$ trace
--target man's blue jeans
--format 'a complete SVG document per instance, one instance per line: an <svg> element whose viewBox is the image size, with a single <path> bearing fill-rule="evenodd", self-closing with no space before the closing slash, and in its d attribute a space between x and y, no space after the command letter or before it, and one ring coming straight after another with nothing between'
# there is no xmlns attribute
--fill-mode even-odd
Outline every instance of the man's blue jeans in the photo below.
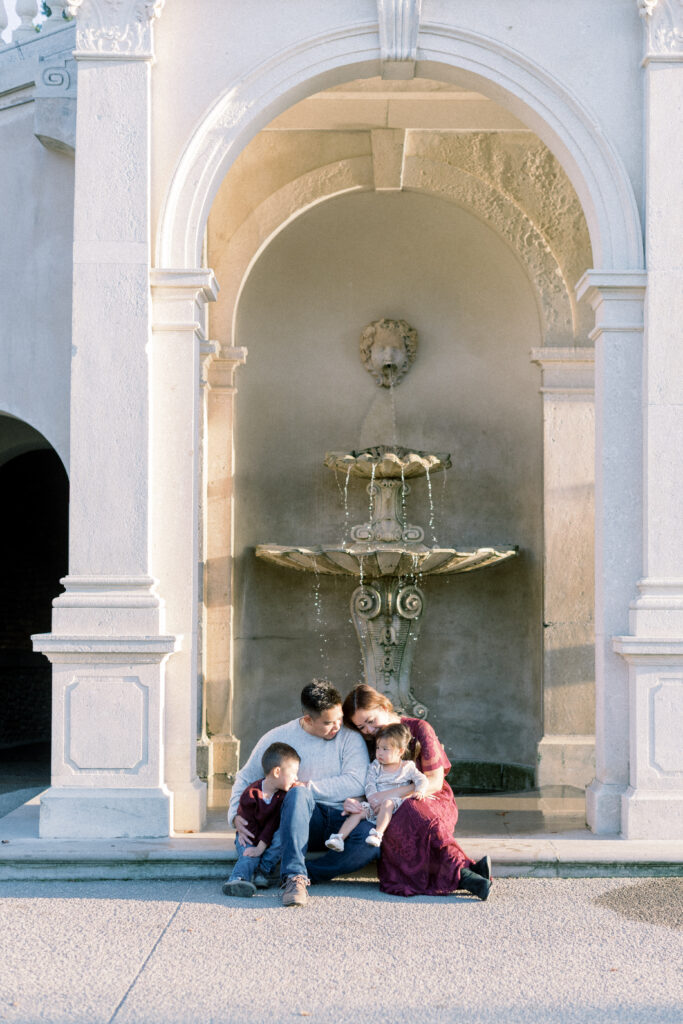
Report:
<svg viewBox="0 0 683 1024"><path fill-rule="evenodd" d="M324 804L316 803L309 789L297 786L289 790L283 803L279 830L281 845L281 877L285 878L297 875L308 876L312 883L327 881L337 876L354 872L379 857L379 848L367 845L365 840L372 826L368 821L361 821L345 841L345 850L341 853L326 850L324 843L330 834L338 832L345 819L339 810ZM325 851L325 856L311 861L305 859L307 851Z"/></svg>
<svg viewBox="0 0 683 1024"><path fill-rule="evenodd" d="M245 847L238 838L234 839L238 857L230 876L229 881L241 879L251 882L258 869L258 872L267 876L275 867L281 858L281 849L279 829L275 834L270 845L260 857L246 857L243 852Z"/></svg>

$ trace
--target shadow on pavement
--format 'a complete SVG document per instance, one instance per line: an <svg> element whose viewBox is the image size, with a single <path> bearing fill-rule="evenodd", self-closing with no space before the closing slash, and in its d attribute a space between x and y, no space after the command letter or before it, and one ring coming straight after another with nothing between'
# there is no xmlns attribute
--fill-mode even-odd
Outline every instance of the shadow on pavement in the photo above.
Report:
<svg viewBox="0 0 683 1024"><path fill-rule="evenodd" d="M674 929L683 930L683 878L658 878L629 884L602 894L594 900L594 904L608 909L632 921L665 926Z"/></svg>

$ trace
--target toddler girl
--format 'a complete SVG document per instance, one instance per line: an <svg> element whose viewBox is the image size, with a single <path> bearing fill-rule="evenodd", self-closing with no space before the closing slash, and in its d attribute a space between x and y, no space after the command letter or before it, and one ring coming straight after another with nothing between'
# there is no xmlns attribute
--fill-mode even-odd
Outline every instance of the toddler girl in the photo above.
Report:
<svg viewBox="0 0 683 1024"><path fill-rule="evenodd" d="M414 762L402 760L412 737L409 731L402 723L392 723L378 730L375 735L375 759L368 768L365 784L366 801L362 803L363 811L348 816L339 833L332 834L325 842L325 846L337 852L344 851L344 840L361 820L366 819L373 822L375 826L370 831L365 843L378 847L381 845L383 836L395 812L400 806L404 799L424 800L428 779L417 769ZM380 797L383 792L392 790L413 782L415 790L411 796L402 798L395 796Z"/></svg>

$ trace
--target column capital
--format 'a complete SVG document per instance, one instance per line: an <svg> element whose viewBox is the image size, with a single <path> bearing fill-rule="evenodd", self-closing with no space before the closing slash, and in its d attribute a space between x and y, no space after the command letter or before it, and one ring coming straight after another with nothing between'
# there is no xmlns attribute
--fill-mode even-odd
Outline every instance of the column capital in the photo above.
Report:
<svg viewBox="0 0 683 1024"><path fill-rule="evenodd" d="M541 393L546 394L593 394L595 354L593 347L546 347L532 349L530 353L530 361L540 366L542 375Z"/></svg>
<svg viewBox="0 0 683 1024"><path fill-rule="evenodd" d="M590 340L594 341L604 333L609 332L621 333L642 332L644 323L644 302L647 283L647 272L643 270L605 271L590 270L585 272L575 287L577 299L588 301L595 314L596 325L589 335Z"/></svg>
<svg viewBox="0 0 683 1024"><path fill-rule="evenodd" d="M154 58L152 24L161 14L165 0L69 0L67 10L70 15L77 16L75 58L83 60L121 60L126 61L143 60L150 61Z"/></svg>
<svg viewBox="0 0 683 1024"><path fill-rule="evenodd" d="M235 386L235 375L237 368L245 363L248 352L246 347L225 347L220 350L216 357L206 363L206 378L209 389L213 391L220 390L233 390Z"/></svg>
<svg viewBox="0 0 683 1024"><path fill-rule="evenodd" d="M209 267L196 269L152 269L150 273L150 283L153 301L153 317L152 330L156 333L170 333L185 332L195 335L199 341L206 341L204 306L208 302L215 301L218 295L219 287L213 271Z"/></svg>
<svg viewBox="0 0 683 1024"><path fill-rule="evenodd" d="M674 63L683 62L683 3L679 0L637 0L640 14L644 21L645 35L645 55L643 63L658 62Z"/></svg>

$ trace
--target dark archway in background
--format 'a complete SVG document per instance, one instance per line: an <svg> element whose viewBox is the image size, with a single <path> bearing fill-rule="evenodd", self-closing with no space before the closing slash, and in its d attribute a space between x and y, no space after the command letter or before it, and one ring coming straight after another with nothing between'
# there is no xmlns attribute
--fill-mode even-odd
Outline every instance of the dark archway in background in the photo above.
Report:
<svg viewBox="0 0 683 1024"><path fill-rule="evenodd" d="M49 760L51 729L51 667L46 657L32 651L31 634L51 631L52 600L61 592L60 578L66 575L68 566L68 478L61 461L53 448L44 448L18 454L0 466L0 763L7 782L16 774L16 785L49 782Z"/></svg>

